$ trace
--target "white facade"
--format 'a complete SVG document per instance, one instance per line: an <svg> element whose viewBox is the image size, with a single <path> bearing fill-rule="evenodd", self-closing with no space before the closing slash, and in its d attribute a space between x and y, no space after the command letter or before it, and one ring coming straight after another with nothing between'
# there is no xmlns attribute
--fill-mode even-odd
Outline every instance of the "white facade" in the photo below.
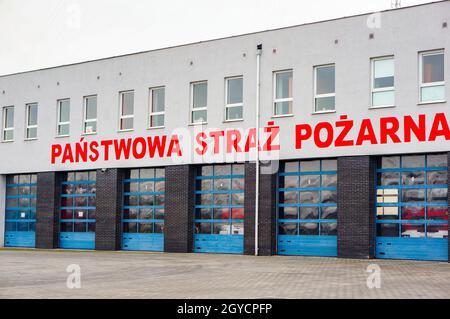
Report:
<svg viewBox="0 0 450 319"><path fill-rule="evenodd" d="M0 174L116 167L164 166L180 163L166 157L120 160L114 158L75 163L51 163L51 145L84 142L166 135L170 138L174 131L187 130L194 136L200 131L241 128L245 130L255 126L256 66L256 46L262 43L261 72L261 128L271 121L280 127L279 141L280 147L279 158L284 159L427 152L450 151L450 140L441 135L433 141L418 142L413 138L411 142L376 144L366 143L356 146L318 148L311 139L303 142L302 149L295 149L295 125L307 123L313 126L320 122L329 122L336 131L335 123L345 114L358 127L363 119L369 118L379 133L379 119L386 117L402 118L407 114L418 120L419 114L426 114L427 137L435 115L442 112L449 120L450 110L446 101L425 104L419 103L420 52L432 50L444 50L445 66L445 97L450 98L450 27L444 27L445 22L450 23L450 1L384 12L373 16L363 15L181 46L0 77L0 107L14 106L14 141L0 143ZM371 58L393 56L395 63L395 106L386 108L371 108ZM335 64L335 112L314 113L314 66ZM280 70L293 70L293 115L273 118L273 73ZM225 122L225 78L243 76L243 121ZM190 84L197 81L208 81L207 104L208 121L203 126L190 125ZM149 89L165 86L165 124L163 128L149 129ZM119 133L119 92L134 90L134 129ZM83 135L84 96L97 95L97 134ZM57 137L57 100L70 99L70 135L65 137ZM38 128L37 139L25 140L25 104L38 102ZM356 140L358 129L349 132L348 138ZM199 158L185 158L185 163L200 162ZM374 16L377 23L368 23ZM403 128L400 120L399 136ZM183 149L184 154L190 154L189 150Z"/></svg>

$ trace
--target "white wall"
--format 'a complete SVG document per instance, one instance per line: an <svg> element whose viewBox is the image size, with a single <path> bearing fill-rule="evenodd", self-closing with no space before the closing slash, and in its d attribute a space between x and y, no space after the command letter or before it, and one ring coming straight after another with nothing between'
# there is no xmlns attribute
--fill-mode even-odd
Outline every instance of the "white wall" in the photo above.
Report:
<svg viewBox="0 0 450 319"><path fill-rule="evenodd" d="M4 245L5 215L5 205L6 185L6 179L4 175L0 175L0 247L3 247Z"/></svg>
<svg viewBox="0 0 450 319"><path fill-rule="evenodd" d="M203 129L222 128L247 128L254 127L256 44L263 43L263 52L261 70L261 124L272 119L272 71L286 69L294 69L294 116L275 119L275 124L282 126L280 159L324 157L354 155L446 151L450 150L450 141L439 139L433 142L375 145L319 149L310 143L299 151L294 148L294 129L296 124L326 121L333 123L344 113L357 122L364 118L371 118L375 124L380 117L427 114L431 117L438 112L449 114L448 103L418 105L418 51L446 48L446 96L450 98L450 28L441 28L444 21L450 22L450 1L382 13L380 28L368 29L366 15L206 42L50 69L0 77L0 106L15 105L15 142L0 144L1 163L0 174L26 172L85 169L107 167L136 167L177 164L170 159L160 158L137 160L50 165L50 148L52 144L76 143L80 140L82 131L83 96L98 94L98 134L84 137L86 141L169 134L179 127L193 132L196 127L189 126L189 82L208 79L208 123ZM369 110L370 98L370 58L395 54L396 76L396 108ZM313 115L313 65L336 63L336 113ZM244 75L244 122L224 123L224 77ZM148 88L166 85L166 125L165 129L147 130ZM118 91L135 89L135 130L118 134ZM56 100L62 98L71 98L71 136L67 138L56 138ZM25 103L39 102L39 118L38 141L24 141L25 127ZM375 38L369 41L369 33L374 33Z"/></svg>

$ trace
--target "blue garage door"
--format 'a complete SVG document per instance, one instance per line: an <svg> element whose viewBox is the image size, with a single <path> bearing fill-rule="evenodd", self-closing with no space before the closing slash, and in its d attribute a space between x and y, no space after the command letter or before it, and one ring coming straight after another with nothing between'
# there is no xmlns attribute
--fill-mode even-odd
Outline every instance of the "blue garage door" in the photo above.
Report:
<svg viewBox="0 0 450 319"><path fill-rule="evenodd" d="M277 240L278 244L277 249L278 254L285 255L337 256L337 160L331 159L329 160L321 160L286 162L282 165L282 170L279 176L278 230Z"/></svg>
<svg viewBox="0 0 450 319"><path fill-rule="evenodd" d="M163 233L164 223L165 181L165 171L162 167L156 169L134 169L130 170L129 176L124 182L124 201L122 221L123 221L123 227L122 250L164 251L164 237Z"/></svg>
<svg viewBox="0 0 450 319"><path fill-rule="evenodd" d="M194 235L194 252L221 253L243 254L244 211L244 197L245 193L244 186L244 164L234 164L232 165L211 165L199 167L196 179L195 204Z"/></svg>
<svg viewBox="0 0 450 319"><path fill-rule="evenodd" d="M37 179L37 175L34 174L30 175L7 175L6 196L5 241L5 246L14 247L35 247L35 233L36 211L36 201Z"/></svg>
<svg viewBox="0 0 450 319"><path fill-rule="evenodd" d="M62 188L60 214L60 234L59 247L73 249L95 249L95 229L96 197L96 171L83 172L68 172L66 181L62 182Z"/></svg>
<svg viewBox="0 0 450 319"><path fill-rule="evenodd" d="M397 156L382 157L377 172L376 218L377 226L376 258L408 259L425 260L448 260L448 238L447 159L446 154L435 154L431 155Z"/></svg>

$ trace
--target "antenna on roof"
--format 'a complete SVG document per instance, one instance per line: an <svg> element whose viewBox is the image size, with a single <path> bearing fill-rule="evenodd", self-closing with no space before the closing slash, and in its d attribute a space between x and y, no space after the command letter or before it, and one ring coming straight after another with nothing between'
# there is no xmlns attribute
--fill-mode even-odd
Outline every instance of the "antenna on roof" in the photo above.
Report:
<svg viewBox="0 0 450 319"><path fill-rule="evenodd" d="M391 0L391 7L392 9L401 8L401 0Z"/></svg>

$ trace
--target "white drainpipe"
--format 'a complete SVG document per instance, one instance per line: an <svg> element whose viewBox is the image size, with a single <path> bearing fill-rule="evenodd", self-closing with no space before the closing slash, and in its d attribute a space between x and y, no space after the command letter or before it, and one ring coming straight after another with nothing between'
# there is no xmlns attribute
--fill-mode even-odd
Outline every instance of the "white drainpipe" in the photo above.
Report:
<svg viewBox="0 0 450 319"><path fill-rule="evenodd" d="M256 115L255 113L256 121L256 164L255 189L256 187L255 194L255 256L259 255L258 254L259 248L259 174L260 170L259 151L259 144L260 110L260 62L262 51L262 44L258 44L256 56L257 60L256 71Z"/></svg>

